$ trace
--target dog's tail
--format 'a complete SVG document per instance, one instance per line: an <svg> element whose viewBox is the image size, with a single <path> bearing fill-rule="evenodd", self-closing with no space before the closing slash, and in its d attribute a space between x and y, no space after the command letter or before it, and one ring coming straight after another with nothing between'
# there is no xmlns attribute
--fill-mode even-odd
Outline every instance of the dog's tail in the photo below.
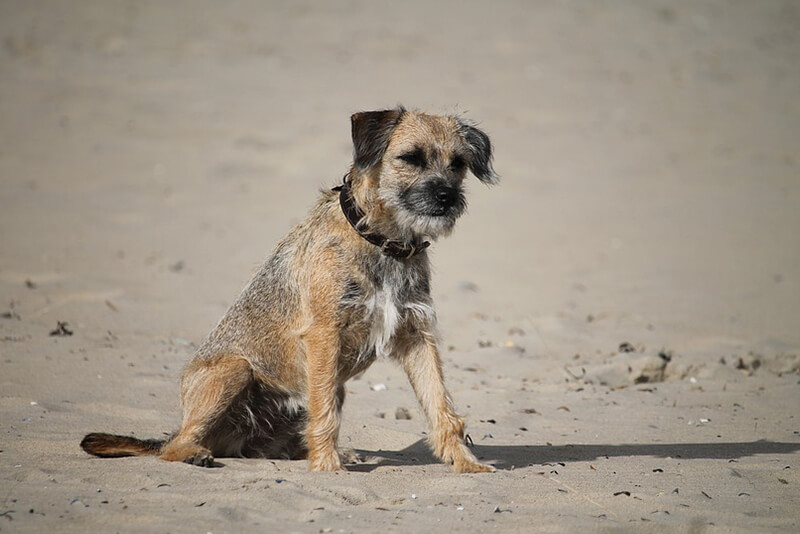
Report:
<svg viewBox="0 0 800 534"><path fill-rule="evenodd" d="M163 447L168 440L147 439L143 440L128 436L115 435L106 433L90 433L85 436L80 444L81 448L86 452L94 456L111 458L116 457L154 455L159 455Z"/></svg>

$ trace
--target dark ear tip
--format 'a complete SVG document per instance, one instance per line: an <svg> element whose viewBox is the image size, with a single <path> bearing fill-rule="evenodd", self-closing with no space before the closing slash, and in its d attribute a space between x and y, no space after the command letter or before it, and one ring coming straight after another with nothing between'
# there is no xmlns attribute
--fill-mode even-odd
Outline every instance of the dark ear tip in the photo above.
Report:
<svg viewBox="0 0 800 534"><path fill-rule="evenodd" d="M500 181L500 176L491 168L489 168L488 171L479 173L481 174L474 174L481 182L487 185L497 185Z"/></svg>
<svg viewBox="0 0 800 534"><path fill-rule="evenodd" d="M391 133L402 118L406 110L401 105L397 108L377 111L364 111L351 114L351 129L354 148L354 164L356 168L363 169L373 167L379 163L388 144Z"/></svg>
<svg viewBox="0 0 800 534"><path fill-rule="evenodd" d="M481 178L482 181L488 185L495 185L499 184L500 180L500 176L493 172L491 174L483 178Z"/></svg>
<svg viewBox="0 0 800 534"><path fill-rule="evenodd" d="M493 155L492 144L488 135L476 126L474 122L468 120L456 118L460 129L466 143L470 147L471 157L469 167L473 174L482 182L488 185L493 185L499 183L499 177L495 172L492 166L492 161Z"/></svg>
<svg viewBox="0 0 800 534"><path fill-rule="evenodd" d="M351 114L351 123L357 122L361 119L373 117L377 119L381 117L390 116L398 117L398 118L407 112L406 108L402 105L398 104L395 108L369 111L358 111Z"/></svg>

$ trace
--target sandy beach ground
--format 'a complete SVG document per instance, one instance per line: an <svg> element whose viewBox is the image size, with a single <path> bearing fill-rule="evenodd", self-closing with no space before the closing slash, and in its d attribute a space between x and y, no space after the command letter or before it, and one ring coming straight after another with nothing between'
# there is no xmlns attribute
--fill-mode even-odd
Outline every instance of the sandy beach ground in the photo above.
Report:
<svg viewBox="0 0 800 534"><path fill-rule="evenodd" d="M59 1L2 0L0 11L0 532L798 532L800 525L800 4L793 1L619 1L465 2ZM399 104L440 113L460 112L479 122L495 142L499 187L470 183L470 209L453 236L430 247L447 380L478 455L499 468L493 475L457 475L434 460L425 445L426 425L405 377L391 362L380 361L349 387L340 442L364 459L335 474L306 472L306 462L223 458L223 469L203 469L146 458L94 459L77 446L88 430L158 437L178 427L180 369L281 236L307 213L320 189L336 185L350 164L349 114Z"/></svg>

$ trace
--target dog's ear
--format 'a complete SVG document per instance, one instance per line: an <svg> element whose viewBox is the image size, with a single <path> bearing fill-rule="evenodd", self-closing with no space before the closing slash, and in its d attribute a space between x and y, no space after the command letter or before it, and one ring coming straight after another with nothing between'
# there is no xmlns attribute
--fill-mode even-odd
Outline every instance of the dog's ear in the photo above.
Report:
<svg viewBox="0 0 800 534"><path fill-rule="evenodd" d="M457 119L460 131L469 149L470 157L468 164L470 171L481 181L488 184L494 184L499 181L499 177L495 172L492 166L492 147L488 135L473 125L461 119Z"/></svg>
<svg viewBox="0 0 800 534"><path fill-rule="evenodd" d="M392 110L361 112L351 115L351 125L354 154L354 164L357 169L366 169L377 165L381 160L389 143L393 130L401 120L405 110L402 106Z"/></svg>

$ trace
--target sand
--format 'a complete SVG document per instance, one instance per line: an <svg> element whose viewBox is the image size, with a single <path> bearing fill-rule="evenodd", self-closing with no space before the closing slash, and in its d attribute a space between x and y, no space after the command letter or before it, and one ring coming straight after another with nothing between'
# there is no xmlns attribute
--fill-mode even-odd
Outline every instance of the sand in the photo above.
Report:
<svg viewBox="0 0 800 534"><path fill-rule="evenodd" d="M800 526L800 7L793 1L439 2L72 2L8 0L0 6L0 532L620 532L798 532ZM457 475L433 459L424 442L427 429L407 381L393 363L381 361L349 385L340 442L361 457L341 473L308 473L305 462L223 458L224 468L204 469L147 458L97 459L84 454L77 445L88 430L159 437L179 423L178 382L181 368L277 241L314 203L318 189L336 185L350 163L349 113L399 104L439 113L464 112L492 136L501 184L493 188L471 181L469 210L452 236L430 247L447 381L478 455L499 468L493 475Z"/></svg>

